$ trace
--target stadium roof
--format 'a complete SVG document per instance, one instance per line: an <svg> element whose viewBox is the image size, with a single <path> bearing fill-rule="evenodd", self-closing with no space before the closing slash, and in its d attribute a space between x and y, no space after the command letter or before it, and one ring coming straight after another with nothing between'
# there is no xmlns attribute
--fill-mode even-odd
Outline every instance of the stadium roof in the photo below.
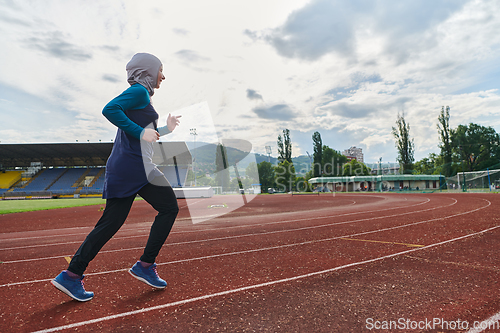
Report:
<svg viewBox="0 0 500 333"><path fill-rule="evenodd" d="M58 167L85 166L89 167L98 166L105 166L112 149L114 143L49 143L45 144L0 144L0 168L7 169L12 169L18 167L25 168L30 166L32 162L41 162L44 167ZM157 152L154 162L158 164L172 163L175 154L177 165L191 164L191 155L187 147L185 142L166 142L161 145L165 155Z"/></svg>
<svg viewBox="0 0 500 333"><path fill-rule="evenodd" d="M0 144L0 163L4 169L19 167L25 168L30 166L31 162L40 162L47 167L51 166L55 167L60 166L104 166L112 149L113 143L55 143L51 144Z"/></svg>

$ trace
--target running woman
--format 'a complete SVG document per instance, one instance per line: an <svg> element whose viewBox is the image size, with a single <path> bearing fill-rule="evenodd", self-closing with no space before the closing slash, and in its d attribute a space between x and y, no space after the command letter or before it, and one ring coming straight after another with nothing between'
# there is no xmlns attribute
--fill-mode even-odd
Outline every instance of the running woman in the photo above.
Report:
<svg viewBox="0 0 500 333"><path fill-rule="evenodd" d="M163 289L168 284L157 275L155 260L170 232L179 210L176 197L172 188L162 172L152 163L153 145L160 137L173 131L179 123L180 116L168 116L166 126L157 128L158 115L152 105L150 98L165 78L161 61L153 55L145 53L139 53L134 55L126 67L129 88L106 105L101 113L118 128L112 151L107 161L103 193L103 197L106 201L106 206L102 216L76 252L67 268L50 282L58 289L78 301L90 301L95 293L86 291L83 285L84 271L100 250L122 226L126 220L137 193L158 212L152 225L149 237L142 256L129 271L132 276L153 287Z"/></svg>

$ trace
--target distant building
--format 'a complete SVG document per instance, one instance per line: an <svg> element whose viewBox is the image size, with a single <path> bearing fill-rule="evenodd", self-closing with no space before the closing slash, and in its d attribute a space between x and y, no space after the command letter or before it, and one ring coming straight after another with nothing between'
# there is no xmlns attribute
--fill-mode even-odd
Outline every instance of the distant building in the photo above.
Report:
<svg viewBox="0 0 500 333"><path fill-rule="evenodd" d="M399 175L390 174L386 175L359 176L339 177L318 177L309 179L308 183L315 187L320 186L327 189L331 192L345 192L368 191L421 191L430 190L434 191L443 189L447 189L445 176L439 175Z"/></svg>
<svg viewBox="0 0 500 333"><path fill-rule="evenodd" d="M350 147L350 148L343 151L342 154L347 157L348 160L356 159L357 161L362 163L364 162L363 157L362 149L354 146Z"/></svg>
<svg viewBox="0 0 500 333"><path fill-rule="evenodd" d="M399 163L365 163L367 167L371 168L371 174L374 175L396 175L400 174L400 167Z"/></svg>

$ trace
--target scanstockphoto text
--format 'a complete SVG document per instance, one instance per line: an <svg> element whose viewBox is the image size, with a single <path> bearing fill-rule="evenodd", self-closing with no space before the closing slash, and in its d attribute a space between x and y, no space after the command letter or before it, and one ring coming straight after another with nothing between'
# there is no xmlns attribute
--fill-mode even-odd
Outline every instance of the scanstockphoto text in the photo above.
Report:
<svg viewBox="0 0 500 333"><path fill-rule="evenodd" d="M419 320L414 320L407 318L399 318L395 320L385 320L370 318L365 319L365 326L367 330L382 331L395 331L399 330L403 331L416 330L463 330L475 329L488 330L500 330L500 321L477 321L471 322L459 319L453 320L446 320L442 318L427 318Z"/></svg>

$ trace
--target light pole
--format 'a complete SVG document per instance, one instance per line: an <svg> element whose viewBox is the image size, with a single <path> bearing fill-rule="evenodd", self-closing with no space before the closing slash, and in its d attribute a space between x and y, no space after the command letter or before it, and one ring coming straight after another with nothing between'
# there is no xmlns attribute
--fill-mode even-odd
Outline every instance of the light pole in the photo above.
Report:
<svg viewBox="0 0 500 333"><path fill-rule="evenodd" d="M193 135L194 139L194 152L195 156L193 158L193 171L195 183L195 187L197 185L196 182L195 161L196 163L196 137L197 135L196 128L192 128L191 130L190 128L190 134Z"/></svg>
<svg viewBox="0 0 500 333"><path fill-rule="evenodd" d="M268 155L268 162L270 162L271 148L271 146L265 146L266 152Z"/></svg>
<svg viewBox="0 0 500 333"><path fill-rule="evenodd" d="M382 174L383 174L381 166L382 161L382 157L379 158L378 166L378 170L377 174L381 176L380 179L380 185L379 187L381 193L383 190L383 184L382 177L383 179Z"/></svg>
<svg viewBox="0 0 500 333"><path fill-rule="evenodd" d="M310 170L312 170L313 166L313 158L306 150L306 154L308 155L310 162Z"/></svg>

